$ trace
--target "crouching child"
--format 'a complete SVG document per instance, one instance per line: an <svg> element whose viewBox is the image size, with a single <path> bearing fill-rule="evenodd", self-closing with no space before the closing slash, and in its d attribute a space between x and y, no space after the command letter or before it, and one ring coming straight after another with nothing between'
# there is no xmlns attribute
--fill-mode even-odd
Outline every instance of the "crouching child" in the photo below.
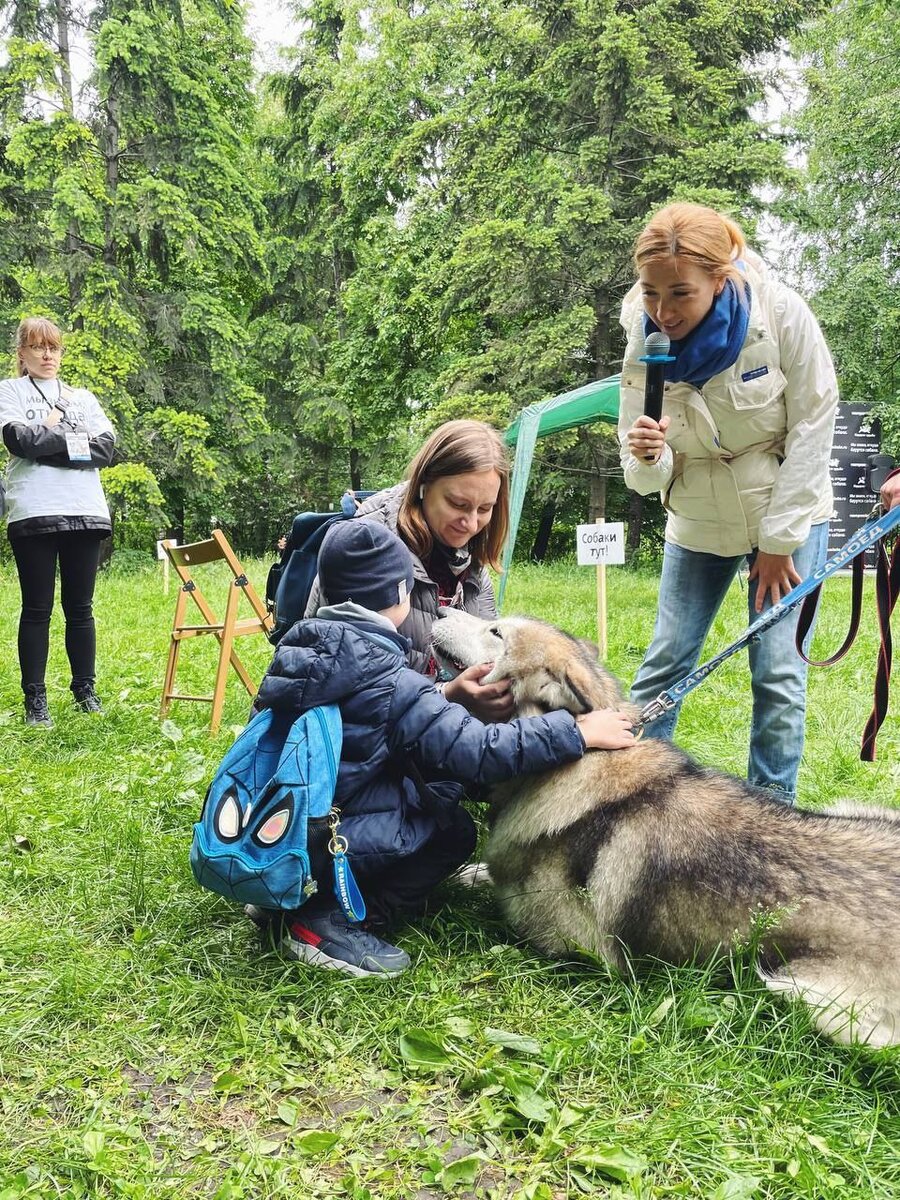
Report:
<svg viewBox="0 0 900 1200"><path fill-rule="evenodd" d="M328 873L315 867L318 892L301 908L282 917L281 948L293 958L360 976L397 974L409 966L409 955L380 936L393 921L420 913L430 892L469 859L477 843L474 822L460 802L464 785L490 785L580 759L587 749L618 749L634 743L630 718L621 712L595 711L576 717L565 711L493 725L482 724L459 705L448 702L426 677L406 667L408 640L397 632L409 612L414 563L404 543L383 525L359 519L335 524L325 538L318 559L319 585L325 604L312 619L298 621L282 640L258 694L257 705L296 715L319 705L338 704L343 722L343 743L333 804L340 810L348 857L369 911L366 923L350 921L338 903Z"/></svg>

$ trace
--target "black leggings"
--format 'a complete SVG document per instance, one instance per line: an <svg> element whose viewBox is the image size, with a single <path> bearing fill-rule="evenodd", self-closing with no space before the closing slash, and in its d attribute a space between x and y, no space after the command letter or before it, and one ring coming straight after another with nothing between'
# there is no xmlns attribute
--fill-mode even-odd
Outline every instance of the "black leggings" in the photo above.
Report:
<svg viewBox="0 0 900 1200"><path fill-rule="evenodd" d="M18 635L18 648L22 686L44 684L49 645L49 625L53 607L57 558L59 563L62 607L65 615L65 643L74 685L94 681L95 672L96 635L92 609L92 602L99 559L101 536L94 532L79 531L42 534L11 539L21 591L22 603Z"/></svg>

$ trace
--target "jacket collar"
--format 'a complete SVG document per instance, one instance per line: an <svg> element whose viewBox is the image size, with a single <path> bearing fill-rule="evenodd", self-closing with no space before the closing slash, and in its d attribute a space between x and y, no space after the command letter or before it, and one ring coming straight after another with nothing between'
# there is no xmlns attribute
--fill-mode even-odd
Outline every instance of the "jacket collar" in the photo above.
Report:
<svg viewBox="0 0 900 1200"><path fill-rule="evenodd" d="M323 606L317 610L316 619L351 625L357 633L388 650L405 657L411 645L410 640L400 634L392 623L380 614L352 601L347 601L337 605Z"/></svg>

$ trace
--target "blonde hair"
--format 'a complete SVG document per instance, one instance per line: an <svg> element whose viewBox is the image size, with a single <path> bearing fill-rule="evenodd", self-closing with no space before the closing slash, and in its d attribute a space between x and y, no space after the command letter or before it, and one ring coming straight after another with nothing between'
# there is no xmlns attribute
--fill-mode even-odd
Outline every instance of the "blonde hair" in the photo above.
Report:
<svg viewBox="0 0 900 1200"><path fill-rule="evenodd" d="M409 465L407 475L409 482L398 512L398 531L409 548L422 559L428 558L433 546L433 537L423 514L421 491L424 486L442 478L476 472L495 470L500 478L500 488L490 521L469 543L473 566L486 565L498 570L509 527L509 486L510 464L506 449L497 431L483 422L471 420L455 420L443 424L431 434Z"/></svg>
<svg viewBox="0 0 900 1200"><path fill-rule="evenodd" d="M52 347L62 349L63 345L61 330L51 321L43 317L31 317L21 320L16 332L15 347L20 375L27 374L22 361L22 351L31 345L43 343Z"/></svg>
<svg viewBox="0 0 900 1200"><path fill-rule="evenodd" d="M638 272L646 265L674 259L682 259L694 264L718 282L730 279L737 285L739 295L744 295L740 284L742 277L736 261L746 249L746 240L740 227L728 217L703 205L678 201L667 206L655 214L636 238L633 261Z"/></svg>

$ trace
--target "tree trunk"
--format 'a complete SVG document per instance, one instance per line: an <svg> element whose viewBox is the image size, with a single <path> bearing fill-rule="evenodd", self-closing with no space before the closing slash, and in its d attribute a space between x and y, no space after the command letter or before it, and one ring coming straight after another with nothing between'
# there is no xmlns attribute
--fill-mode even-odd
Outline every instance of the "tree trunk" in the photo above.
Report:
<svg viewBox="0 0 900 1200"><path fill-rule="evenodd" d="M531 561L539 563L544 561L552 532L557 503L555 499L549 499L545 504L542 510L538 529L530 555Z"/></svg>
<svg viewBox="0 0 900 1200"><path fill-rule="evenodd" d="M589 514L589 523L594 523L605 520L606 514L606 478L604 474L594 473L590 479Z"/></svg>
<svg viewBox="0 0 900 1200"><path fill-rule="evenodd" d="M589 489L589 505L588 522L593 523L605 520L606 514L607 482L606 472L608 468L611 440L601 435L591 435L582 426L579 430L579 436L587 445L591 462L592 462L596 472L590 476Z"/></svg>
<svg viewBox="0 0 900 1200"><path fill-rule="evenodd" d="M351 484L351 489L355 491L361 490L362 486L360 472L360 457L358 449L351 444L349 451L349 464ZM351 429L351 438L354 432Z"/></svg>
<svg viewBox="0 0 900 1200"><path fill-rule="evenodd" d="M74 116L74 97L72 79L69 34L69 14L68 0L56 0L57 39L60 57L60 87L63 104L66 111L70 116Z"/></svg>
<svg viewBox="0 0 900 1200"><path fill-rule="evenodd" d="M69 33L70 13L68 0L56 0L57 39L60 57L60 89L63 105L69 116L74 117L74 100ZM83 317L76 315L81 299L82 292L81 283L82 274L78 259L79 253L79 229L77 220L73 218L69 221L64 241L64 256L69 302L69 310L73 317L73 326L79 329L83 328Z"/></svg>
<svg viewBox="0 0 900 1200"><path fill-rule="evenodd" d="M114 238L115 224L115 207L119 169L119 145L120 135L119 102L115 93L116 85L114 76L109 83L109 92L104 104L106 119L101 136L101 150L105 163L106 192L108 201L104 219L104 241L103 260L106 265L113 268L117 265L117 249Z"/></svg>

